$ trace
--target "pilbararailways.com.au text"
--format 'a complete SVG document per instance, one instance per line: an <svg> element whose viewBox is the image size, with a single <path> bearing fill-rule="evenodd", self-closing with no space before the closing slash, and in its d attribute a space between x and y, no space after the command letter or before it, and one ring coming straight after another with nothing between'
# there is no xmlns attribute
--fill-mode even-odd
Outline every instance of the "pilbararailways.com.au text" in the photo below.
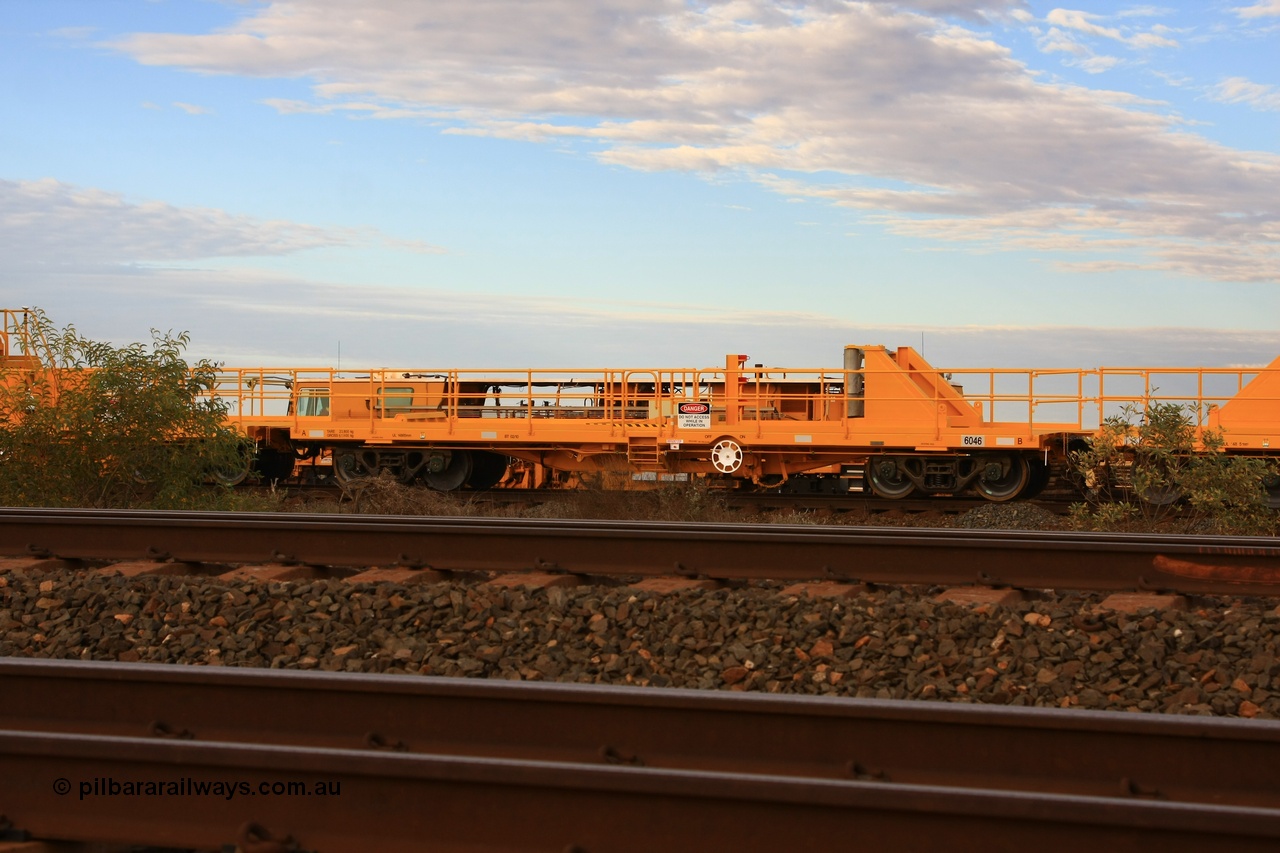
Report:
<svg viewBox="0 0 1280 853"><path fill-rule="evenodd" d="M233 779L214 781L184 777L174 780L141 780L135 779L119 780L109 776L78 781L79 800L91 797L148 797L157 796L172 797L211 796L231 800L236 797L267 796L341 796L341 781L304 782L300 781L254 782ZM54 792L61 796L69 794L73 787L71 781L65 778L57 778L53 784Z"/></svg>

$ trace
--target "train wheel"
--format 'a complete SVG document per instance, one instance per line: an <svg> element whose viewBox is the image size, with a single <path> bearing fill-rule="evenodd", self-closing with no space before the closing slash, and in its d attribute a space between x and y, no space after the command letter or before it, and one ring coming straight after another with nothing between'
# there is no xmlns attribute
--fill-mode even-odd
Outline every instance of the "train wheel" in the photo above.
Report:
<svg viewBox="0 0 1280 853"><path fill-rule="evenodd" d="M1168 506L1178 502L1185 494L1175 486L1149 486L1144 488L1135 489L1136 494L1143 503L1152 506Z"/></svg>
<svg viewBox="0 0 1280 853"><path fill-rule="evenodd" d="M432 464L430 460L421 470L420 475L423 481L429 488L439 491L453 491L458 489L467 482L473 471L472 453L462 450L455 450L450 453L448 460L440 471L431 471Z"/></svg>
<svg viewBox="0 0 1280 853"><path fill-rule="evenodd" d="M369 472L360 461L357 451L351 450L334 450L332 460L332 470L334 479L341 485L345 485L359 478L368 476Z"/></svg>
<svg viewBox="0 0 1280 853"><path fill-rule="evenodd" d="M894 457L882 457L868 461L865 470L865 476L868 484L876 495L882 498L894 500L904 498L914 491L915 485L902 471Z"/></svg>
<svg viewBox="0 0 1280 853"><path fill-rule="evenodd" d="M1272 508L1272 510L1280 510L1280 471L1276 471L1272 470L1262 475L1262 491L1266 493L1266 500L1267 506Z"/></svg>
<svg viewBox="0 0 1280 853"><path fill-rule="evenodd" d="M254 465L255 470L263 481L268 482L285 480L292 475L295 463L293 452L264 447L259 450Z"/></svg>
<svg viewBox="0 0 1280 853"><path fill-rule="evenodd" d="M1274 509L1280 509L1280 473L1271 472L1265 475L1263 479L1263 485L1266 495L1266 502L1269 508Z"/></svg>
<svg viewBox="0 0 1280 853"><path fill-rule="evenodd" d="M1030 499L1040 494L1047 485L1050 479L1050 470L1048 465L1040 459L1030 459L1028 463L1030 474L1027 486L1016 496L1020 499Z"/></svg>
<svg viewBox="0 0 1280 853"><path fill-rule="evenodd" d="M1138 498L1144 503L1150 506L1169 506L1181 500L1186 494L1175 483L1175 476L1167 464L1139 455L1133 463L1132 472L1133 489Z"/></svg>
<svg viewBox="0 0 1280 853"><path fill-rule="evenodd" d="M466 482L467 487L474 490L485 490L493 488L506 476L509 465L509 458L503 455L487 451L477 451L472 453L472 470Z"/></svg>
<svg viewBox="0 0 1280 853"><path fill-rule="evenodd" d="M249 474L253 460L250 451L243 448L238 454L237 460L229 464L224 468L218 469L211 472L211 477L216 483L225 487L233 487L243 482Z"/></svg>
<svg viewBox="0 0 1280 853"><path fill-rule="evenodd" d="M137 484L146 486L155 483L160 475L159 470L151 466L144 466L140 465L132 472L132 480Z"/></svg>
<svg viewBox="0 0 1280 853"><path fill-rule="evenodd" d="M1001 456L994 456L983 459L983 470L975 484L975 488L982 497L992 502L1004 502L1019 496L1031 481L1031 472L1026 459L1020 456L1005 457Z"/></svg>
<svg viewBox="0 0 1280 853"><path fill-rule="evenodd" d="M711 448L711 460L717 471L727 474L731 474L737 471L742 465L744 458L743 450L737 442L731 439L722 439Z"/></svg>
<svg viewBox="0 0 1280 853"><path fill-rule="evenodd" d="M151 485L162 479L169 466L166 456L167 450L160 448L149 452L145 458L137 462L132 472L132 480L139 485Z"/></svg>

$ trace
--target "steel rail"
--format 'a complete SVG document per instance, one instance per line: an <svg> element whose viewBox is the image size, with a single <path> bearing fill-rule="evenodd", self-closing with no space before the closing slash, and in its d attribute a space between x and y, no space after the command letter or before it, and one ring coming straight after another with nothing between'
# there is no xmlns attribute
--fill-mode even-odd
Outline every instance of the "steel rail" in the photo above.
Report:
<svg viewBox="0 0 1280 853"><path fill-rule="evenodd" d="M1280 808L1280 722L954 704L398 676L0 658L0 729L207 742L233 742L643 767L985 789Z"/></svg>
<svg viewBox="0 0 1280 853"><path fill-rule="evenodd" d="M823 509L837 512L864 510L870 512L900 511L906 513L932 512L949 513L962 513L976 508L993 506L992 502L980 497L955 496L913 497L898 499L882 498L871 492L853 493L835 493L792 491L735 491L724 493L723 498L728 507L800 508ZM1056 514L1065 514L1069 505L1069 501L1048 497L1038 497L1009 505L1016 507L1035 507Z"/></svg>
<svg viewBox="0 0 1280 853"><path fill-rule="evenodd" d="M730 508L825 510L836 513L863 511L873 513L896 511L911 514L930 512L945 514L960 514L976 508L993 506L991 502L979 497L944 496L898 499L881 498L869 492L849 493L766 491L726 491L710 493ZM540 489L512 488L450 494L461 504L470 503L486 505L542 504L567 500L584 501L595 495L626 498L644 498L646 491L621 489L598 492L570 489ZM237 491L271 494L286 490L289 494L332 499L336 502L359 493L355 490L346 491L336 482L318 484L286 484L282 486L243 484L236 487ZM1066 515L1071 504L1082 499L1078 494L1074 500L1042 495L1038 498L1018 502L1015 506L1034 507L1054 515ZM223 487L210 485L211 490Z"/></svg>
<svg viewBox="0 0 1280 853"><path fill-rule="evenodd" d="M273 845L262 850L286 850L284 838L313 851L620 851L761 851L843 849L859 838L878 850L981 850L1002 849L1143 851L1272 850L1280 843L1280 812L1269 809L1056 795L759 775L416 754L373 754L351 750L0 731L0 757L7 768L0 789L10 822L36 838L209 848L224 844L253 827Z"/></svg>
<svg viewBox="0 0 1280 853"><path fill-rule="evenodd" d="M633 576L677 574L736 579L839 579L878 583L975 584L1032 588L1115 590L1145 589L1195 593L1274 595L1280 593L1280 541L1272 537L1228 537L829 526L377 516L329 514L231 514L127 511L0 509L0 555L55 557L65 559L164 559L200 563L286 562L323 566L403 566L453 571L551 569L575 573Z"/></svg>

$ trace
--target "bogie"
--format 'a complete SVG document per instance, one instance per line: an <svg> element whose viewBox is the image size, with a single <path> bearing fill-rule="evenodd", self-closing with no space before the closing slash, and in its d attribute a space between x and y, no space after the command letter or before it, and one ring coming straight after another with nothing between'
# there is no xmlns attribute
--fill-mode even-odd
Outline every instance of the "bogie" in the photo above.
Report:
<svg viewBox="0 0 1280 853"><path fill-rule="evenodd" d="M872 456L864 465L864 479L873 493L885 499L901 499L913 494L928 495L955 495L971 488L988 501L1001 502L1029 496L1043 488L1048 479L1048 468L1038 461L1030 461L1020 454L995 454L972 456L946 456L910 454Z"/></svg>

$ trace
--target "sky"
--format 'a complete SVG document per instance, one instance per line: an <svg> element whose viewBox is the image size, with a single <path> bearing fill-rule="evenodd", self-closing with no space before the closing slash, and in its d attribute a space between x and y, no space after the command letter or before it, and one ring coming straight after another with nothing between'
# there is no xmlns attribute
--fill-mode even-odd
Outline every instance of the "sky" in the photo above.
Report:
<svg viewBox="0 0 1280 853"><path fill-rule="evenodd" d="M1148 5L970 0L768 2L764 0L379 0L0 0L0 303L43 308L55 323L116 344L150 340L150 329L191 334L188 355L232 365L452 368L708 367L737 352L772 366L839 367L844 344L913 345L937 366L1092 367L1103 365L1260 365L1280 352L1280 0L1228 0Z"/></svg>

